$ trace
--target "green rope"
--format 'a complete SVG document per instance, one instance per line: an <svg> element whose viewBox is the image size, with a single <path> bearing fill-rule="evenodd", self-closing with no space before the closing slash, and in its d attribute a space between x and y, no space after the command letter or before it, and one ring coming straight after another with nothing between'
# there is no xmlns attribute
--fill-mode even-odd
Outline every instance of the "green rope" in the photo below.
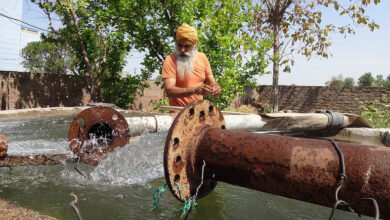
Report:
<svg viewBox="0 0 390 220"><path fill-rule="evenodd" d="M167 185L167 184L166 180L159 188L154 191L153 196L153 209L152 207L151 211L158 208L159 203L162 197L163 192L164 192ZM156 196L158 193L158 197Z"/></svg>
<svg viewBox="0 0 390 220"><path fill-rule="evenodd" d="M176 182L174 182L177 186L179 190L181 198L183 198L184 200L184 205L176 210L178 211L182 211L182 213L181 217L182 217L191 210L191 208L197 204L194 198L186 199L184 198L180 184ZM153 207L150 211L155 210L153 209L158 209L158 206L162 197L163 192L164 192L167 185L167 184L166 180L159 188L154 191L153 196Z"/></svg>
<svg viewBox="0 0 390 220"><path fill-rule="evenodd" d="M181 217L185 216L185 220L187 218L192 208L193 207L197 205L196 198L197 200L198 193L200 189L203 184L204 168L206 165L205 161L203 159L202 173L202 177L200 185L197 188L195 195L191 196L188 200L183 196L183 192L181 187L179 183L175 182L174 182L178 188L179 190L180 196L184 201L184 205L176 211L181 211L183 212L181 216ZM161 186L156 190L154 191L153 196L153 207L151 211L158 208L158 205L162 197L162 193L164 192L167 185L167 182L165 181L162 186ZM158 197L155 195L159 194L159 196Z"/></svg>
<svg viewBox="0 0 390 220"><path fill-rule="evenodd" d="M193 206L197 205L196 200L195 202L195 198L192 197L187 200L186 199L183 195L182 190L182 189L179 183L175 182L174 182L177 186L179 190L181 196L184 200L184 205L180 208L178 209L180 210L184 211L183 212L181 216L182 217L188 212L190 211Z"/></svg>

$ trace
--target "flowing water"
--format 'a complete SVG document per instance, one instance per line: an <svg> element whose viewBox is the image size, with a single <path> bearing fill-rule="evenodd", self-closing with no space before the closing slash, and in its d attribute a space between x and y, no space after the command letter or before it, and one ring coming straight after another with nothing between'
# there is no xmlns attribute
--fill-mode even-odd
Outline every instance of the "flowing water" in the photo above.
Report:
<svg viewBox="0 0 390 220"><path fill-rule="evenodd" d="M177 210L183 205L173 197L168 189L164 192L159 209L151 211L152 205L152 194L164 181L163 162L163 146L165 142L166 133L143 134L140 140L127 145L111 154L96 167L81 163L77 166L86 174L86 179L73 169L74 163L48 166L15 167L11 168L0 167L0 197L12 203L62 219L78 219L69 204L74 199L69 195L73 191L78 197L78 207L84 220L94 219L181 219L181 212ZM220 182L212 193L200 200L188 219L327 219L332 210L329 208L260 192L231 185ZM43 119L31 120L0 121L0 134L6 135L9 139L9 154L53 152L70 153L68 149L67 132L72 118L57 118ZM360 218L348 212L336 211L334 219L372 219L367 217Z"/></svg>

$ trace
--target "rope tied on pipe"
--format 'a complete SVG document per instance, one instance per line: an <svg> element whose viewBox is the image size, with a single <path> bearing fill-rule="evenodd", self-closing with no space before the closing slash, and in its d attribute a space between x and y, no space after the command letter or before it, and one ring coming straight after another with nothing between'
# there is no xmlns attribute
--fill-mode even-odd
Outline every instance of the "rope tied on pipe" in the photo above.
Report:
<svg viewBox="0 0 390 220"><path fill-rule="evenodd" d="M166 187L167 187L167 183L166 181L161 185L163 186L161 186L153 192L153 208L149 211L151 211L158 208L158 206L162 197L163 193L164 192ZM158 193L158 197L156 196Z"/></svg>
<svg viewBox="0 0 390 220"><path fill-rule="evenodd" d="M202 170L201 181L196 190L196 193L191 197L188 200L184 198L182 190L182 188L179 183L175 182L174 182L178 189L181 196L184 200L184 205L176 210L177 211L182 211L182 213L181 217L185 216L184 217L184 219L187 219L193 207L197 205L197 201L198 193L203 184L204 174L204 169L206 165L205 161L203 160ZM158 209L158 206L162 197L163 192L164 192L167 185L167 184L166 180L160 187L153 192L153 207L150 211L155 210L153 209ZM171 211L173 210L168 210Z"/></svg>
<svg viewBox="0 0 390 220"><path fill-rule="evenodd" d="M357 214L361 218L361 214L356 212L356 211L351 207L359 204L363 201L370 201L373 203L375 211L375 220L379 220L379 209L377 201L373 198L361 198L357 201L352 203L348 203L344 200L340 200L338 196L339 192L347 181L348 179L345 170L345 166L344 157L342 152L338 145L337 145L333 139L331 139L331 141L338 155L340 168L339 169L338 181L342 183L337 187L337 188L335 192L335 199L336 201L332 209L332 211L329 217L329 220L333 218L334 213L338 206L346 206L351 212Z"/></svg>
<svg viewBox="0 0 390 220"><path fill-rule="evenodd" d="M181 197L184 199L184 205L181 209L183 212L181 216L182 218L184 215L186 220L192 209L192 207L196 206L198 203L196 202L197 200L198 193L200 189L203 184L204 174L204 169L206 165L205 161L203 160L202 170L201 181L196 190L196 193L187 200L184 198L181 187L180 187L179 183L175 182L176 186L177 185L180 192Z"/></svg>

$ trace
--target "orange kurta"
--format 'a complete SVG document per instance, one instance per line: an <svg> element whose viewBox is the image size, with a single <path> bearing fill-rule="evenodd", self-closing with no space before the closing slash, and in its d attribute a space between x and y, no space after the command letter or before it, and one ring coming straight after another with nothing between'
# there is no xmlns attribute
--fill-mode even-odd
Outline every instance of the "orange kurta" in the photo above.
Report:
<svg viewBox="0 0 390 220"><path fill-rule="evenodd" d="M176 59L174 54L169 55L165 60L162 70L162 79L172 78L176 78L176 86L182 88L198 87L202 85L205 81L206 75L212 74L210 64L205 54L204 53L196 52L195 56L194 65L194 69L191 78L182 80L177 77L177 70ZM179 98L173 97L169 97L169 102L171 106L184 106L196 100L202 100L204 96L194 94L189 96Z"/></svg>

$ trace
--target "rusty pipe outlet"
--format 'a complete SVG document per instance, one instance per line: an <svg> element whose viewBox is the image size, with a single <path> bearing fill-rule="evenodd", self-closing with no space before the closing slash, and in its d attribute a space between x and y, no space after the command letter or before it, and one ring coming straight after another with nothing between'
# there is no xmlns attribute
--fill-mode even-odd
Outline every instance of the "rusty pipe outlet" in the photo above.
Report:
<svg viewBox="0 0 390 220"><path fill-rule="evenodd" d="M125 146L129 141L129 130L128 125L124 117L114 109L106 107L91 107L79 113L72 122L69 129L68 138L72 152L79 157L84 162L91 165L97 165L101 159L105 158L109 152L113 152L115 148Z"/></svg>
<svg viewBox="0 0 390 220"><path fill-rule="evenodd" d="M337 179L339 171L340 163L336 150L330 141L257 134L225 130L224 117L214 104L208 101L198 101L189 105L178 114L169 131L166 141L164 155L164 164L165 176L170 190L176 198L182 201L195 195L202 178L202 166L204 161L206 165L204 169L203 184L198 192L197 200L211 192L219 181L278 195L321 205L333 207L335 200L335 191L339 183ZM369 146L338 142L339 147L343 153L348 180L340 192L338 197L348 202L355 201L363 197L372 197L376 199L379 205L381 218L390 219L390 148ZM355 211L365 215L374 216L375 212L371 202L364 202L354 207ZM180 190L175 182L182 186Z"/></svg>

